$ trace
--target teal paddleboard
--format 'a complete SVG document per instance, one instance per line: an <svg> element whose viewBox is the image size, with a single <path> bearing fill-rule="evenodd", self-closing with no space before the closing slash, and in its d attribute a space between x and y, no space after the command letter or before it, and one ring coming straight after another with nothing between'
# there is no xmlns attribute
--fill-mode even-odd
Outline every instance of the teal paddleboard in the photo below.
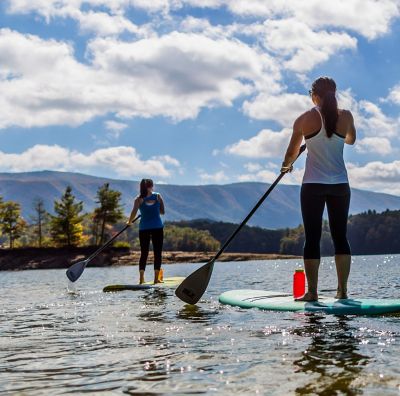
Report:
<svg viewBox="0 0 400 396"><path fill-rule="evenodd" d="M176 287L186 278L183 277L168 277L163 279L163 283L159 283L155 284L152 282L147 282L143 284L121 284L109 285L103 288L103 292L113 292L129 290L143 290L155 288Z"/></svg>
<svg viewBox="0 0 400 396"><path fill-rule="evenodd" d="M253 290L232 290L224 293L219 296L219 301L223 304L245 308L257 308L265 310L282 311L324 312L329 314L344 315L375 315L400 312L400 299L370 299L366 298L354 299L337 299L321 295L318 302L295 302L292 295L273 291Z"/></svg>

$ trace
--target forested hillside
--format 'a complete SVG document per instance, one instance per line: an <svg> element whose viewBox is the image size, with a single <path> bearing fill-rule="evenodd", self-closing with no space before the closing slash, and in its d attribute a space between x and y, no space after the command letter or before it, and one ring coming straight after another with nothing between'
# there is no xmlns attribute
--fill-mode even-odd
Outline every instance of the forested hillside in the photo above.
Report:
<svg viewBox="0 0 400 396"><path fill-rule="evenodd" d="M381 213L369 210L363 213L349 217L348 230L348 236L352 251L354 255L371 254L391 254L400 253L400 210L391 211L387 210ZM277 253L295 255L302 255L304 240L304 230L302 225L295 228L275 230L269 230L257 227L245 226L226 251L234 252ZM207 220L194 220L190 221L174 222L175 226L183 226L203 230L208 230L212 237L222 243L227 239L237 226L237 224L218 222ZM328 222L324 220L321 241L321 255L326 256L333 255L333 249Z"/></svg>
<svg viewBox="0 0 400 396"><path fill-rule="evenodd" d="M358 255L367 254L391 254L400 253L400 210L391 211L387 210L381 213L369 210L369 211L356 215L350 216L348 224L348 237L352 250L352 254ZM303 226L289 230L286 236L281 239L280 253L301 255L304 241L304 233ZM328 223L324 221L321 243L321 255L333 255L333 250Z"/></svg>

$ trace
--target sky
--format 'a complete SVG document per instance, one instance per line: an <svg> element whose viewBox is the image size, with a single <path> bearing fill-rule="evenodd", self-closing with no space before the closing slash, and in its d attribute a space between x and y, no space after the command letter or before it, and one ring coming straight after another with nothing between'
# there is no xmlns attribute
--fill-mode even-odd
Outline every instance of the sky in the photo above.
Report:
<svg viewBox="0 0 400 396"><path fill-rule="evenodd" d="M158 183L181 184L220 184L244 181L272 182L277 177L294 121L301 113L312 107L308 91L313 80L326 74L337 82L339 106L351 110L355 120L358 136L357 144L344 148L351 186L400 195L400 72L400 0L338 0L331 2L310 0L0 0L0 172L47 170L72 171L107 177L137 180L149 176ZM304 156L296 164L293 173L284 177L283 183L300 184L304 167Z"/></svg>

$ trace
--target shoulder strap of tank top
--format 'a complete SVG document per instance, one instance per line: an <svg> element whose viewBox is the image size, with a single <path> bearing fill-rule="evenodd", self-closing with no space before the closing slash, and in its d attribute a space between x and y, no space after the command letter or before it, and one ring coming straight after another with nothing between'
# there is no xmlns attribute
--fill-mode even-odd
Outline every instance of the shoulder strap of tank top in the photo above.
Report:
<svg viewBox="0 0 400 396"><path fill-rule="evenodd" d="M318 113L320 115L321 121L321 129L324 128L325 128L324 121L322 114L318 106L315 106L314 108Z"/></svg>

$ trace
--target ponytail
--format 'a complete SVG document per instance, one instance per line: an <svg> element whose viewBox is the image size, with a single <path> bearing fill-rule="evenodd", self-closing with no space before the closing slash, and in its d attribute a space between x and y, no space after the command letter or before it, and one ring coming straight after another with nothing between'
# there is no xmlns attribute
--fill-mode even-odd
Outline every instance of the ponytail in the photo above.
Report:
<svg viewBox="0 0 400 396"><path fill-rule="evenodd" d="M140 193L139 197L142 198L143 198L147 197L148 189L148 188L153 186L153 181L150 179L142 179L140 183Z"/></svg>
<svg viewBox="0 0 400 396"><path fill-rule="evenodd" d="M336 132L336 126L338 118L338 105L336 97L334 91L327 91L324 96L322 100L321 112L324 119L325 127L327 134L329 138Z"/></svg>
<svg viewBox="0 0 400 396"><path fill-rule="evenodd" d="M325 126L326 131L329 138L336 132L336 126L338 118L338 105L337 100L335 95L336 91L336 85L335 81L331 78L327 77L320 77L313 82L312 86L311 93L317 95L321 98L322 102L321 111Z"/></svg>

